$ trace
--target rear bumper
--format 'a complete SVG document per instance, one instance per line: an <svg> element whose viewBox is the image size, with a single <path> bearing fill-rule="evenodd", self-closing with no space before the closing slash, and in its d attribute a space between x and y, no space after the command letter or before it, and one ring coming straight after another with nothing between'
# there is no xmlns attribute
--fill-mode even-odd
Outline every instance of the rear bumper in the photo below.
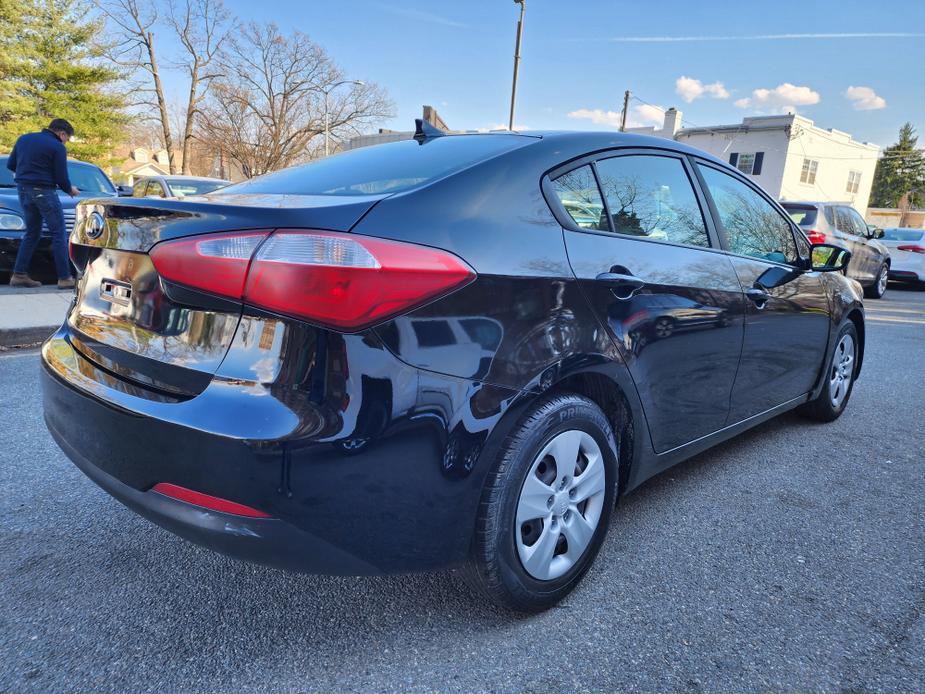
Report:
<svg viewBox="0 0 925 694"><path fill-rule="evenodd" d="M920 273L914 270L900 269L891 269L888 275L888 279L895 281L918 282L925 280L925 273Z"/></svg>
<svg viewBox="0 0 925 694"><path fill-rule="evenodd" d="M362 372L374 347L367 336L349 336L340 358L356 357L351 365L344 411L331 411L307 398L298 386L283 384L281 374L269 385L217 377L199 396L181 402L145 397L141 389L100 369L74 349L65 326L43 345L42 386L47 427L64 452L93 481L132 510L184 538L233 557L302 572L351 575L378 574L437 569L458 564L467 555L488 458L480 455L515 393L458 379L415 371L382 350L375 378ZM250 518L203 509L149 490L162 481L262 510L271 518ZM299 345L307 344L299 328L286 331ZM314 383L310 373L300 372L301 383ZM306 351L290 351L302 360Z"/></svg>
<svg viewBox="0 0 925 694"><path fill-rule="evenodd" d="M103 471L81 453L53 424L53 419L46 414L46 424L55 441L81 471L100 487L131 510L187 540L232 557L288 570L310 573L366 575L380 573L377 568L344 552L328 543L278 519L268 518L250 518L213 511L176 500L153 491L139 491Z"/></svg>

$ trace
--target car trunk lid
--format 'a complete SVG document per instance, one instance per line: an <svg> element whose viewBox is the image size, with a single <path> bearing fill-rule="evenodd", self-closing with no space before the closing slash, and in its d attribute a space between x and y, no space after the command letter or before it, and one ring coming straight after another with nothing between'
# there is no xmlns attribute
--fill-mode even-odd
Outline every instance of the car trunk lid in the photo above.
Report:
<svg viewBox="0 0 925 694"><path fill-rule="evenodd" d="M238 327L242 304L173 288L158 275L149 251L159 243L183 237L222 232L290 227L348 231L382 196L215 195L182 200L120 199L90 201L80 204L71 244L72 257L81 274L76 301L67 318L71 342L82 355L111 374L177 398L193 397L205 388L222 361Z"/></svg>

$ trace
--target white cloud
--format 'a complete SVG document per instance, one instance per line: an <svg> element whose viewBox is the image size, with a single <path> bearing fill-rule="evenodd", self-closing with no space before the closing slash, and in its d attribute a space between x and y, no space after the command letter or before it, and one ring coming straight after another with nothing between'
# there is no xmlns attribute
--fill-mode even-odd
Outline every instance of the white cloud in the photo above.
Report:
<svg viewBox="0 0 925 694"><path fill-rule="evenodd" d="M873 89L869 87L859 86L849 86L845 93L846 97L853 102L853 108L856 110L876 110L886 108L886 100L877 95Z"/></svg>
<svg viewBox="0 0 925 694"><path fill-rule="evenodd" d="M650 125L661 126L664 121L664 110L660 107L646 104L642 104L631 107L627 120L627 127L641 127ZM621 120L621 111L597 109L579 109L567 113L567 117L574 119L588 120L597 125L603 125L614 128L619 128Z"/></svg>
<svg viewBox="0 0 925 694"><path fill-rule="evenodd" d="M690 103L699 98L705 94L717 99L727 99L731 95L720 81L704 85L700 80L685 76L680 76L676 81L676 92L685 102Z"/></svg>
<svg viewBox="0 0 925 694"><path fill-rule="evenodd" d="M819 93L806 86L799 86L788 83L783 83L772 89L760 88L753 90L751 97L741 98L734 102L737 107L766 111L784 113L796 111L796 107L819 103L820 97Z"/></svg>

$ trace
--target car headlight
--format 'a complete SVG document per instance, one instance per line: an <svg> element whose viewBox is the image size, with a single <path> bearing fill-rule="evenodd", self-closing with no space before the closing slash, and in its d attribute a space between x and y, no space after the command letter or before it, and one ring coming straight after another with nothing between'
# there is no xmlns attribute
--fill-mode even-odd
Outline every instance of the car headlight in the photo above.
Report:
<svg viewBox="0 0 925 694"><path fill-rule="evenodd" d="M23 230L26 226L23 217L17 214L9 212L0 212L0 230Z"/></svg>

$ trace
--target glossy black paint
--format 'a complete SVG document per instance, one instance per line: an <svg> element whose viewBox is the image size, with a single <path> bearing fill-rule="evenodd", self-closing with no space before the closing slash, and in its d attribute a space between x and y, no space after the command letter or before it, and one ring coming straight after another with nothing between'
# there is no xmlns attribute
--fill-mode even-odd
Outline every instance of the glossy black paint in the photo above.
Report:
<svg viewBox="0 0 925 694"><path fill-rule="evenodd" d="M529 144L408 192L357 199L326 196L209 196L181 201L120 199L83 205L74 235L84 276L67 322L43 347L43 384L48 427L73 461L122 502L185 537L230 554L289 568L330 573L379 573L452 566L466 557L483 484L500 444L531 403L556 388L580 392L599 402L618 433L624 494L664 468L806 400L820 386L829 342L845 318L864 322L859 289L847 278L730 255L723 250L706 195L694 184L713 247L705 249L580 230L544 194L549 173L586 161L591 153L671 152L686 161L703 154L677 143L631 135L547 134ZM154 273L147 252L158 241L198 233L276 227L333 229L450 249L474 268L478 279L450 295L359 334L343 334L165 284ZM169 482L261 509L274 519L245 519L174 502L148 490L159 482ZM93 210L106 216L106 232L96 241L86 238L83 221ZM760 310L746 293L757 284L768 297ZM123 284L132 290L122 304L110 298Z"/></svg>

